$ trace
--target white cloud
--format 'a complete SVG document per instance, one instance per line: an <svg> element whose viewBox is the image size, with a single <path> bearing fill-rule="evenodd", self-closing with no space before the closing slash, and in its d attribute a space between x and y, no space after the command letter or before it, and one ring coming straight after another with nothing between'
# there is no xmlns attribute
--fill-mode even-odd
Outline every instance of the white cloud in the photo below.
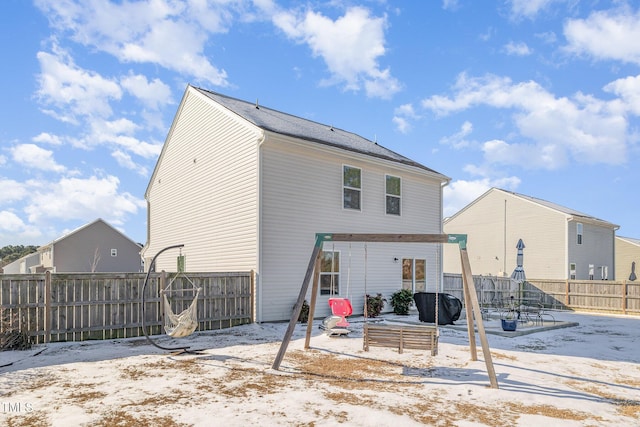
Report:
<svg viewBox="0 0 640 427"><path fill-rule="evenodd" d="M498 164L517 165L524 169L557 169L563 166L567 163L566 152L556 145L552 144L545 145L541 144L536 145L530 144L510 144L501 140L493 140L485 142L482 146L482 150L486 161L493 164Z"/></svg>
<svg viewBox="0 0 640 427"><path fill-rule="evenodd" d="M535 158L529 158L529 165L547 168L559 167L569 153L576 162L589 163L621 164L626 161L628 138L627 132L628 124L618 101L602 101L592 96L576 93L570 98L563 97L557 98L535 82L514 83L508 78L489 75L478 78L468 78L465 74L461 74L454 85L454 95L450 97L437 95L423 100L422 106L440 115L444 115L480 106L511 110L513 123L524 141L512 146L503 141L499 144L485 144L485 153L492 156L486 160L498 159L503 163L519 164L519 160L510 162L505 150L524 149ZM555 156L553 162L549 161L549 156ZM532 141L531 145L523 143L527 141Z"/></svg>
<svg viewBox="0 0 640 427"><path fill-rule="evenodd" d="M136 214L139 209L144 209L146 205L144 201L126 192L122 193L118 191L119 179L113 176L101 178L94 176L86 179L76 178L64 178L57 182L41 182L38 187L32 188L29 202L25 208L30 223L36 225L55 219L92 221L100 217L114 223L122 221L125 216Z"/></svg>
<svg viewBox="0 0 640 427"><path fill-rule="evenodd" d="M12 211L5 210L0 212L0 241L4 245L13 245L24 244L24 241L33 241L41 238L42 234L39 228L28 224L25 224L21 218Z"/></svg>
<svg viewBox="0 0 640 427"><path fill-rule="evenodd" d="M465 138L473 132L473 126L471 122L465 121L461 126L460 131L450 136L442 138L440 142L446 145L449 145L456 149L464 148L470 145L470 142Z"/></svg>
<svg viewBox="0 0 640 427"><path fill-rule="evenodd" d="M624 109L636 115L640 116L640 75L636 76L631 76L613 81L605 86L604 90L620 97Z"/></svg>
<svg viewBox="0 0 640 427"><path fill-rule="evenodd" d="M301 15L288 11L276 12L272 18L275 25L279 28L291 39L309 46L314 56L321 57L328 67L331 77L322 83L329 85L342 84L346 90L358 91L363 88L369 97L389 98L401 89L401 83L391 75L389 69L381 69L377 59L386 53L384 31L387 24L386 17L372 17L367 9L359 6L347 9L344 15L334 20L319 13L309 11Z"/></svg>
<svg viewBox="0 0 640 427"><path fill-rule="evenodd" d="M10 149L14 161L29 168L46 171L61 172L65 171L65 167L59 164L54 160L52 151L44 149L34 144L19 144Z"/></svg>
<svg viewBox="0 0 640 427"><path fill-rule="evenodd" d="M113 113L109 102L121 98L122 93L118 84L101 76L97 73L82 69L76 65L71 57L65 52L54 47L54 53L38 52L37 57L40 63L41 73L38 77L39 85L37 95L43 104L57 107L59 111L46 110L64 122L78 123L78 116L87 116L108 117Z"/></svg>
<svg viewBox="0 0 640 427"><path fill-rule="evenodd" d="M522 42L517 43L513 42L510 42L504 46L504 50L508 55L523 56L527 56L531 54L532 50L528 47L526 43Z"/></svg>
<svg viewBox="0 0 640 427"><path fill-rule="evenodd" d="M418 119L419 117L416 113L412 104L404 104L400 106L395 108L394 112L394 116L392 120L396 127L398 131L404 134L408 133L412 128L411 121Z"/></svg>
<svg viewBox="0 0 640 427"><path fill-rule="evenodd" d="M154 63L170 70L188 74L199 80L206 81L216 86L228 86L226 72L213 65L203 51L211 33L224 33L231 23L234 9L239 2L230 1L222 2L205 2L198 0L187 2L164 0L151 0L131 2L113 2L105 0L94 0L90 4L77 0L39 0L35 3L49 19L52 27L63 33L70 33L73 40L82 44L110 54L124 62Z"/></svg>
<svg viewBox="0 0 640 427"><path fill-rule="evenodd" d="M459 0L442 0L442 8L445 10L456 11L459 7Z"/></svg>
<svg viewBox="0 0 640 427"><path fill-rule="evenodd" d="M533 19L542 11L547 8L551 4L559 0L510 0L511 10L510 10L512 18L516 19L525 18Z"/></svg>
<svg viewBox="0 0 640 427"><path fill-rule="evenodd" d="M41 133L34 137L32 139L33 142L50 144L51 145L55 145L57 146L62 145L62 140L59 136L55 135L45 132L41 132Z"/></svg>
<svg viewBox="0 0 640 427"><path fill-rule="evenodd" d="M27 197L28 193L27 186L23 183L10 179L0 178L0 187L3 191L0 191L0 204L21 200Z"/></svg>
<svg viewBox="0 0 640 427"><path fill-rule="evenodd" d="M5 232L17 232L23 229L25 225L23 221L14 213L9 211L0 211L0 236Z"/></svg>
<svg viewBox="0 0 640 427"><path fill-rule="evenodd" d="M444 188L443 195L443 217L446 218L453 215L483 194L491 188L495 187L513 191L520 185L520 179L516 177L508 177L493 179L484 177L476 180L459 180L453 181Z"/></svg>
<svg viewBox="0 0 640 427"><path fill-rule="evenodd" d="M138 99L147 107L155 110L162 106L173 103L171 96L171 89L158 78L149 81L145 75L135 75L131 74L121 79L121 86Z"/></svg>
<svg viewBox="0 0 640 427"><path fill-rule="evenodd" d="M586 19L578 19L568 20L564 26L564 34L568 43L565 50L580 55L586 55L598 60L615 60L628 63L640 64L640 23L640 10L634 12L625 7L618 9L592 12Z"/></svg>
<svg viewBox="0 0 640 427"><path fill-rule="evenodd" d="M148 171L146 167L136 164L132 159L130 155L120 150L117 150L111 153L112 157L116 160L119 165L127 169L136 171L142 176L147 176Z"/></svg>

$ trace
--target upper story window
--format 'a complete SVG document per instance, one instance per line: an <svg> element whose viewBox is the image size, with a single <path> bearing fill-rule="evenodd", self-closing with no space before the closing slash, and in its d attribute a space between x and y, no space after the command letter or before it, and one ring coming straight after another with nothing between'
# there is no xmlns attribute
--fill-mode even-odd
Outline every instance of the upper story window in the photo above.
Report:
<svg viewBox="0 0 640 427"><path fill-rule="evenodd" d="M323 252L321 261L320 278L320 295L339 295L339 284L340 262L339 252Z"/></svg>
<svg viewBox="0 0 640 427"><path fill-rule="evenodd" d="M577 238L577 244L580 245L582 244L583 238L583 225L582 223L578 223L576 224Z"/></svg>
<svg viewBox="0 0 640 427"><path fill-rule="evenodd" d="M361 210L361 169L348 166L343 166L343 207L347 209Z"/></svg>
<svg viewBox="0 0 640 427"><path fill-rule="evenodd" d="M401 195L401 178L389 175L386 175L386 214L400 215Z"/></svg>

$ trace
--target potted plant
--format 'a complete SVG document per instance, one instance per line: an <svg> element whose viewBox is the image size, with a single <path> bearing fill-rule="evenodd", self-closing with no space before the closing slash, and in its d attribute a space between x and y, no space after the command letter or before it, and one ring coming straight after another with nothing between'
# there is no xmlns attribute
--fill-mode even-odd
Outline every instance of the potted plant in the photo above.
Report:
<svg viewBox="0 0 640 427"><path fill-rule="evenodd" d="M515 314L515 311L510 310L506 314L501 320L501 324L503 331L515 331L517 327L517 323L518 321Z"/></svg>
<svg viewBox="0 0 640 427"><path fill-rule="evenodd" d="M380 292L376 296L372 296L368 294L365 296L366 302L366 309L368 317L376 317L380 315L385 304L386 300Z"/></svg>
<svg viewBox="0 0 640 427"><path fill-rule="evenodd" d="M391 305L395 314L402 315L408 315L410 306L413 302L413 294L411 290L407 289L401 289L401 290L394 292L391 297Z"/></svg>
<svg viewBox="0 0 640 427"><path fill-rule="evenodd" d="M298 321L302 323L306 323L308 320L310 307L306 299L303 302L298 320Z"/></svg>

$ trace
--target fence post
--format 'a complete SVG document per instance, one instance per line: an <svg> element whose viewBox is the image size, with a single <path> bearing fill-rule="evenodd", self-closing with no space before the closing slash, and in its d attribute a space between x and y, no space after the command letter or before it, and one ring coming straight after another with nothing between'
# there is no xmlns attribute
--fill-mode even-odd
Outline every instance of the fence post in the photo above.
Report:
<svg viewBox="0 0 640 427"><path fill-rule="evenodd" d="M565 283L566 283L565 290L565 306L568 307L569 307L569 295L570 291L569 287L570 287L568 278Z"/></svg>
<svg viewBox="0 0 640 427"><path fill-rule="evenodd" d="M256 316L255 304L256 288L256 284L255 271L252 269L250 272L250 310L251 322L255 323L257 321Z"/></svg>
<svg viewBox="0 0 640 427"><path fill-rule="evenodd" d="M167 275L166 271L162 270L158 281L159 287L156 294L160 297L158 315L158 319L157 319L160 323L160 332L155 333L162 333L164 326L165 313L164 294L163 292L165 288Z"/></svg>
<svg viewBox="0 0 640 427"><path fill-rule="evenodd" d="M627 315L627 290L628 292L627 284L626 280L623 280L622 285L622 310L623 314Z"/></svg>
<svg viewBox="0 0 640 427"><path fill-rule="evenodd" d="M44 292L44 302L45 306L44 319L44 342L48 344L51 340L52 320L51 306L52 301L52 286L51 271L47 270L45 273Z"/></svg>

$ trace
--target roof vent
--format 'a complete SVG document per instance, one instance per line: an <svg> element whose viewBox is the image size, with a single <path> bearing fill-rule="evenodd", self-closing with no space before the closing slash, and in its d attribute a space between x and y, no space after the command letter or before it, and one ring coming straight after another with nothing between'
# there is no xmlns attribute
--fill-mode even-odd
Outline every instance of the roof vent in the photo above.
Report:
<svg viewBox="0 0 640 427"><path fill-rule="evenodd" d="M260 108L259 105L258 99L256 99L255 108L258 109Z"/></svg>
<svg viewBox="0 0 640 427"><path fill-rule="evenodd" d="M329 130L333 132L334 131L334 127L331 125L329 129Z"/></svg>

